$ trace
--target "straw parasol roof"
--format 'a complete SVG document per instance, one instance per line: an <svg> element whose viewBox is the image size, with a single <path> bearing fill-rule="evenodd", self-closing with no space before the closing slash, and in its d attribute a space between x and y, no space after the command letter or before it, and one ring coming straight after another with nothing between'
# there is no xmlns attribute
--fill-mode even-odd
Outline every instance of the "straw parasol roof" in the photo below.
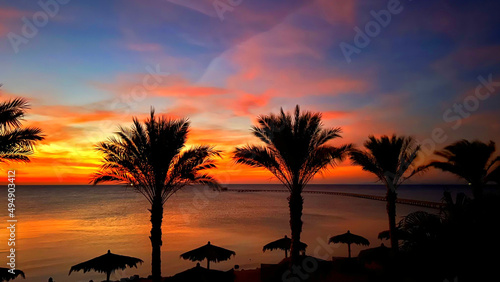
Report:
<svg viewBox="0 0 500 282"><path fill-rule="evenodd" d="M137 264L141 264L144 262L142 260L137 258L126 256L114 254L109 251L103 255L76 265L72 266L68 275L69 275L74 271L79 271L83 269L84 273L91 271L94 271L102 273L106 273L107 277L107 281L109 281L111 273L118 269L122 270L128 267L137 267Z"/></svg>
<svg viewBox="0 0 500 282"><path fill-rule="evenodd" d="M235 255L235 252L230 250L213 245L212 245L209 240L208 244L193 250L187 252L180 255L180 257L186 260L197 261L201 261L205 259L207 260L207 269L209 269L210 261L215 262L225 261L230 259L231 257Z"/></svg>
<svg viewBox="0 0 500 282"><path fill-rule="evenodd" d="M334 236L329 239L329 243L343 243L348 245L348 250L349 258L351 258L351 244L354 244L368 246L370 243L367 239L361 236L353 234L348 230L347 233L345 233L340 235Z"/></svg>
<svg viewBox="0 0 500 282"><path fill-rule="evenodd" d="M263 247L263 253L267 250L271 251L276 250L284 250L285 252L285 258L287 258L287 251L290 250L291 246L291 239L289 238L285 235L284 238L279 239L275 241L271 242L267 244ZM305 251L306 247L307 249L307 244L303 243L304 242L299 242L299 247L300 251Z"/></svg>

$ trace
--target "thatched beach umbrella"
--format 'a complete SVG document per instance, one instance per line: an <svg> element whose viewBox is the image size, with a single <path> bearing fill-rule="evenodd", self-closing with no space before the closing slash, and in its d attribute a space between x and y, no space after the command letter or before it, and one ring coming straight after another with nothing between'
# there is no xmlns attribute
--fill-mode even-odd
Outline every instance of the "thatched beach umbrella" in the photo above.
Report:
<svg viewBox="0 0 500 282"><path fill-rule="evenodd" d="M19 270L14 270L14 274L11 273L9 268L4 268L0 267L0 281L8 281L12 279L12 280L17 278L19 275L25 279L25 275L23 271Z"/></svg>
<svg viewBox="0 0 500 282"><path fill-rule="evenodd" d="M343 243L348 245L348 250L349 258L351 258L351 244L354 244L368 246L370 243L367 239L361 236L353 234L348 230L347 233L345 233L340 235L334 236L329 239L329 243Z"/></svg>
<svg viewBox="0 0 500 282"><path fill-rule="evenodd" d="M142 260L137 258L126 256L114 254L109 251L106 254L76 265L72 266L68 275L69 275L74 271L78 271L83 270L85 273L93 270L94 271L102 273L106 273L107 277L106 281L110 281L110 276L115 270L120 269L122 270L128 267L137 267L137 264L141 264L144 262Z"/></svg>
<svg viewBox="0 0 500 282"><path fill-rule="evenodd" d="M186 260L197 261L201 261L205 259L207 260L207 269L209 269L210 261L216 262L223 261L230 259L230 257L235 255L235 252L227 249L212 245L209 240L208 244L201 247L182 254L181 253L181 258Z"/></svg>
<svg viewBox="0 0 500 282"><path fill-rule="evenodd" d="M263 253L267 250L271 251L279 249L280 250L284 250L285 252L285 258L289 257L288 256L288 250L290 250L291 246L291 239L289 238L285 235L284 238L279 239L275 241L271 242L267 244L263 247ZM307 247L307 244L303 243L304 242L299 242L299 250L304 252Z"/></svg>

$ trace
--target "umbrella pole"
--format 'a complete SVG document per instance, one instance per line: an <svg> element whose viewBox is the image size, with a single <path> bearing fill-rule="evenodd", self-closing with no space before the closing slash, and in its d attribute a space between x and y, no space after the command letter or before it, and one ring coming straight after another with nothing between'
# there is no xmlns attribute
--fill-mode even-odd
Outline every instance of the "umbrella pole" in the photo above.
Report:
<svg viewBox="0 0 500 282"><path fill-rule="evenodd" d="M210 266L210 261L207 257L207 269L211 269L209 268Z"/></svg>
<svg viewBox="0 0 500 282"><path fill-rule="evenodd" d="M351 245L352 244L348 243L348 257L351 258Z"/></svg>
<svg viewBox="0 0 500 282"><path fill-rule="evenodd" d="M110 281L110 277L111 271L108 271L107 274L107 280L105 280L109 282Z"/></svg>
<svg viewBox="0 0 500 282"><path fill-rule="evenodd" d="M285 258L289 257L288 256L287 253L287 249L285 249Z"/></svg>

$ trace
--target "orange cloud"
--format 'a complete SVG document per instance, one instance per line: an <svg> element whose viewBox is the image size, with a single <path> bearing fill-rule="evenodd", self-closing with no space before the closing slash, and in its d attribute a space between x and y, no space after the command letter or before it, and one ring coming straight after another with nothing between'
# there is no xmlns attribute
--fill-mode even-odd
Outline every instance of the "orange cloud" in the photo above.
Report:
<svg viewBox="0 0 500 282"><path fill-rule="evenodd" d="M39 145L31 163L14 165L20 170L20 182L28 184L40 184L44 183L61 184L87 184L91 174L97 170L100 162L100 155L94 151L94 144L110 136L111 132L101 133L97 136L87 137L88 132L94 130L91 123L82 128L72 129L72 125L30 122L43 128L48 135L48 141ZM200 128L198 123L194 122L188 140L188 146L199 144L211 144L224 151L223 159L219 161L219 169L213 172L223 184L234 183L258 183L277 182L270 173L264 170L247 168L243 166L235 165L231 158L231 151L237 146L249 143L258 142L250 133L250 123L240 130L234 130L223 127L215 128ZM343 135L349 138L335 140L333 144L338 145L355 141L359 145L364 141L366 132L377 132L385 127L385 131L380 132L388 131L387 123L379 122L384 117L371 113L369 109L365 111L367 118L349 115L348 113L333 111L327 111L324 118L327 126L342 126L344 130ZM341 166L315 178L314 183L346 183L354 180L360 182L372 182L372 177L346 162ZM59 106L50 108L52 110L58 108L60 112L51 114L54 120L72 110L81 112L71 119L78 121L93 121L98 114L87 113L89 117L82 114L83 110L70 107ZM180 115L186 111L191 111L195 109L188 107L179 107L172 112L163 112L170 116L175 115ZM338 117L347 123L345 124L335 124ZM41 113L48 115L44 109Z"/></svg>
<svg viewBox="0 0 500 282"><path fill-rule="evenodd" d="M119 116L119 114L113 111L105 110L88 109L84 106L73 106L54 105L50 106L46 106L40 107L33 109L33 114L50 118L57 119L64 119L68 123L72 124L77 123L85 123L89 122L107 120L115 118Z"/></svg>
<svg viewBox="0 0 500 282"><path fill-rule="evenodd" d="M349 113L342 111L325 111L327 112L322 112L322 118L326 120L335 119L345 118L345 117L349 116Z"/></svg>
<svg viewBox="0 0 500 282"><path fill-rule="evenodd" d="M167 115L173 118L188 118L200 113L200 109L199 108L189 104L180 104L173 107L170 107L165 110L166 114Z"/></svg>
<svg viewBox="0 0 500 282"><path fill-rule="evenodd" d="M254 117L255 115L254 111L257 109L263 110L262 109L269 105L270 101L275 95L275 91L270 90L260 94L252 94L240 91L230 97L224 98L226 99L221 99L220 103L232 111L234 115L241 116L247 116Z"/></svg>
<svg viewBox="0 0 500 282"><path fill-rule="evenodd" d="M195 84L179 75L161 75L157 77L149 77L147 72L142 74L122 75L118 77L117 81L109 84L98 84L97 87L118 94L116 95L132 94L134 88L138 86L143 86L145 81L148 83L147 88L147 94L152 96L167 97L192 98L226 94L230 91L223 88Z"/></svg>
<svg viewBox="0 0 500 282"><path fill-rule="evenodd" d="M152 92L159 96L174 97L198 97L218 95L224 94L228 92L227 90L222 88L202 86L191 85L187 84L182 84L174 85L170 86L160 87Z"/></svg>

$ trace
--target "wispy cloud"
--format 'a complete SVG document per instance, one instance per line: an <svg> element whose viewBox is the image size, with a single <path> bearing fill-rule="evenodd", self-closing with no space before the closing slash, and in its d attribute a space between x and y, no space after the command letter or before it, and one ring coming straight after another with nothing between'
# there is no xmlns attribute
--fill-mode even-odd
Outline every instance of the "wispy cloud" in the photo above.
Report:
<svg viewBox="0 0 500 282"><path fill-rule="evenodd" d="M64 181L86 183L89 174L97 167L99 157L93 149L94 144L110 136L119 124L129 125L133 116L144 119L152 105L159 113L174 118L189 117L193 127L188 144L207 143L217 145L228 153L235 146L256 141L249 131L258 115L292 109L298 103L306 110L322 112L325 126L343 127L343 137L337 144L352 142L360 146L369 134L412 134L421 140L429 137L434 128L450 126L442 119L443 111L461 101L476 89L478 75L493 75L495 81L500 79L500 64L498 34L500 19L495 12L500 8L498 1L487 1L482 4L464 1L412 1L404 4L404 16L395 18L363 51L352 64L347 64L338 46L340 42L353 39L355 26L363 26L372 19L370 11L387 7L387 1L275 0L244 1L220 20L211 1L154 0L145 5L135 0L100 1L97 7L85 1L71 2L22 54L1 57L0 83L4 83L0 99L22 96L30 99L32 106L26 124L42 127L48 138L39 147L26 178L36 182ZM498 95L492 95L458 130L448 132L450 141L462 138L499 139ZM0 8L0 36L21 28L23 16L29 16L39 8L36 3L12 1ZM239 172L227 154L221 162L220 175L231 172L233 182L268 181L271 176L261 171ZM370 177L347 163L316 181L323 182L373 181ZM161 67L160 83L143 92L144 99L133 100L134 91L148 76L147 66Z"/></svg>

